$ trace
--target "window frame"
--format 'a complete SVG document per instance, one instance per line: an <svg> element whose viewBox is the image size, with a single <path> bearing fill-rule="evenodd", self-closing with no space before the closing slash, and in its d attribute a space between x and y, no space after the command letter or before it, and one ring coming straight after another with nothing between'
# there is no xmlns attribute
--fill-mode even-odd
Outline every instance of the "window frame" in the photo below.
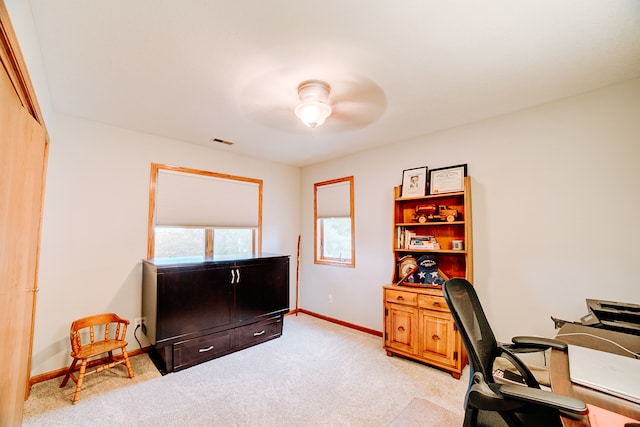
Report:
<svg viewBox="0 0 640 427"><path fill-rule="evenodd" d="M314 220L313 224L314 228L314 263L318 264L338 266L342 267L355 268L355 223L354 200L354 176L345 177L314 183ZM323 222L318 216L318 191L320 187L338 184L344 182L349 182L349 213L351 229L351 248L350 259L345 260L334 258L324 257L323 250L325 243L324 241Z"/></svg>
<svg viewBox="0 0 640 427"><path fill-rule="evenodd" d="M262 252L262 205L263 181L259 179L250 178L184 167L153 163L151 164L149 195L148 243L147 248L147 259L151 259L154 257L155 247L156 207L157 186L158 172L161 170L204 176L226 180L239 181L256 184L258 187L258 221L257 228L252 232L257 234L257 237L254 233L252 241L253 253L258 254ZM202 226L205 230L205 252L204 257L209 258L213 257L213 229L218 228L230 228L222 226Z"/></svg>

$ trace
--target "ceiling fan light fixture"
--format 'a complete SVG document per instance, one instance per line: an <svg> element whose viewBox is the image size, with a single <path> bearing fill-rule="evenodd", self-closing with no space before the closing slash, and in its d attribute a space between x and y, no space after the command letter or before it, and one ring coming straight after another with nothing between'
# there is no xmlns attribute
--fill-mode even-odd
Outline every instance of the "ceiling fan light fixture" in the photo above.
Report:
<svg viewBox="0 0 640 427"><path fill-rule="evenodd" d="M327 117L331 114L332 110L330 106L321 102L306 102L298 105L295 110L296 116L306 125L312 128L322 125L325 121Z"/></svg>
<svg viewBox="0 0 640 427"><path fill-rule="evenodd" d="M330 86L325 82L317 80L309 80L302 83L298 86L298 92L301 102L295 109L296 116L306 125L312 128L322 125L326 119L332 113L332 109L328 102L328 98L330 91Z"/></svg>

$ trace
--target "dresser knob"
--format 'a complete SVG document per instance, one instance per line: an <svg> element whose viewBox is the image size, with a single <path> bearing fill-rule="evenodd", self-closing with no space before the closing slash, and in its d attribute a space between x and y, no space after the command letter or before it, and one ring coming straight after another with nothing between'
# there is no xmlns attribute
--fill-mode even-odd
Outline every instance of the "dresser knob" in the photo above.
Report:
<svg viewBox="0 0 640 427"><path fill-rule="evenodd" d="M432 337L432 340L436 341L440 339L440 337L439 336L434 334Z"/></svg>
<svg viewBox="0 0 640 427"><path fill-rule="evenodd" d="M403 326L399 326L398 329L398 331L402 332L406 330L405 329Z"/></svg>

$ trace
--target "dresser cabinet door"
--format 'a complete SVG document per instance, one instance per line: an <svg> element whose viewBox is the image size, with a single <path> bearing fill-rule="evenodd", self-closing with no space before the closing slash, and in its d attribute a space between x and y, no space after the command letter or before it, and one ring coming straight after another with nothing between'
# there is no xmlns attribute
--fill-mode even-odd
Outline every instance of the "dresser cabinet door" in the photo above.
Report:
<svg viewBox="0 0 640 427"><path fill-rule="evenodd" d="M275 260L256 260L238 267L239 278L235 284L236 301L235 306L235 322L243 322L260 317L264 317L289 308L289 268L288 257Z"/></svg>
<svg viewBox="0 0 640 427"><path fill-rule="evenodd" d="M200 333L205 330L224 326L232 323L233 299L233 286L230 279L230 271L229 266L213 268L173 268L169 271L158 274L158 314L157 341L179 337L187 338L191 335Z"/></svg>

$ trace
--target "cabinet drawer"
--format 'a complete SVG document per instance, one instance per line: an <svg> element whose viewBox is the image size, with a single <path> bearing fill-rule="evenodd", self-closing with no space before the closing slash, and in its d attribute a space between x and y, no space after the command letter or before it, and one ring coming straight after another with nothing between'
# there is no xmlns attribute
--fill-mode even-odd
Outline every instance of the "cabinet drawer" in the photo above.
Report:
<svg viewBox="0 0 640 427"><path fill-rule="evenodd" d="M237 345L240 349L264 342L282 335L282 317L280 316L274 318L269 319L237 328L235 332L237 339Z"/></svg>
<svg viewBox="0 0 640 427"><path fill-rule="evenodd" d="M226 331L220 333L207 335L189 340L176 343L173 347L173 370L177 371L217 357L227 353L231 350L231 332Z"/></svg>
<svg viewBox="0 0 640 427"><path fill-rule="evenodd" d="M385 298L386 302L393 303L415 306L417 305L417 294L413 292L407 291L385 289Z"/></svg>
<svg viewBox="0 0 640 427"><path fill-rule="evenodd" d="M439 311L448 312L449 310L444 297L439 296L427 295L419 295L418 300L418 304L420 308L422 308Z"/></svg>

